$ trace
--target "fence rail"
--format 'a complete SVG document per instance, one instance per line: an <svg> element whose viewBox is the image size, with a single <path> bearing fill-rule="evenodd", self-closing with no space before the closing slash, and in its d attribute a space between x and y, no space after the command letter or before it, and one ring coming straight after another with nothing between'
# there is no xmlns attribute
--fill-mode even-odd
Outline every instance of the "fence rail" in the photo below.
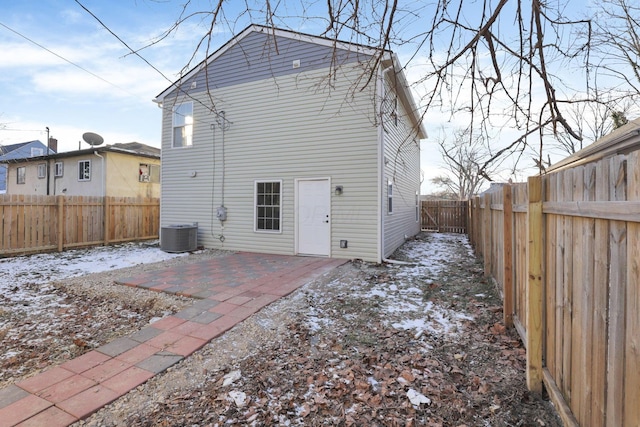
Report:
<svg viewBox="0 0 640 427"><path fill-rule="evenodd" d="M530 390L539 391L544 383L566 425L597 426L640 426L640 280L640 152L605 158L597 162L532 178L526 183L496 186L471 201L470 239L476 251L484 260L486 274L492 276L500 286L503 294L505 323L514 325L522 337L527 349L527 382Z"/></svg>
<svg viewBox="0 0 640 427"><path fill-rule="evenodd" d="M468 225L468 201L446 200L430 200L421 202L421 229L440 232L445 232L466 234Z"/></svg>
<svg viewBox="0 0 640 427"><path fill-rule="evenodd" d="M0 257L39 252L60 251L69 248L157 238L159 234L159 199L141 198L105 197L13 195L0 195Z"/></svg>

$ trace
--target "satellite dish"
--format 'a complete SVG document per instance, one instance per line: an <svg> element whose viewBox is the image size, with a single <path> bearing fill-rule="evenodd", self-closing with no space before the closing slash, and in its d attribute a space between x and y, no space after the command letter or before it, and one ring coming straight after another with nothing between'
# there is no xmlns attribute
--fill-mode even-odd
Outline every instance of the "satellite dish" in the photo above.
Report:
<svg viewBox="0 0 640 427"><path fill-rule="evenodd" d="M92 146L98 146L102 144L103 144L104 140L102 136L101 136L96 133L91 132L87 132L83 134L83 140Z"/></svg>

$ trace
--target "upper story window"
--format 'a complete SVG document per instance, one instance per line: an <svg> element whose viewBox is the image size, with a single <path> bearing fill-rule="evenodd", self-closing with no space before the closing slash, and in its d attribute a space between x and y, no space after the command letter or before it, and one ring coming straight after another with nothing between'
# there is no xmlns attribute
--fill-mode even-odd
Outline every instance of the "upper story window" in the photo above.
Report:
<svg viewBox="0 0 640 427"><path fill-rule="evenodd" d="M46 175L47 165L44 163L42 163L37 165L37 174L39 179L42 179L46 177Z"/></svg>
<svg viewBox="0 0 640 427"><path fill-rule="evenodd" d="M26 167L22 166L24 167L18 167L17 170L17 184L25 184L26 180Z"/></svg>
<svg viewBox="0 0 640 427"><path fill-rule="evenodd" d="M176 105L173 109L173 125L172 147L177 148L191 146L193 142L192 140L193 132L193 102L188 102L186 103Z"/></svg>
<svg viewBox="0 0 640 427"><path fill-rule="evenodd" d="M83 160L78 162L78 180L81 181L89 181L91 178L91 161L89 160Z"/></svg>
<svg viewBox="0 0 640 427"><path fill-rule="evenodd" d="M42 156L44 155L44 149L42 148L35 147L31 147L31 157Z"/></svg>
<svg viewBox="0 0 640 427"><path fill-rule="evenodd" d="M62 177L64 168L63 167L63 163L61 162L56 162L54 166L54 176L57 177Z"/></svg>

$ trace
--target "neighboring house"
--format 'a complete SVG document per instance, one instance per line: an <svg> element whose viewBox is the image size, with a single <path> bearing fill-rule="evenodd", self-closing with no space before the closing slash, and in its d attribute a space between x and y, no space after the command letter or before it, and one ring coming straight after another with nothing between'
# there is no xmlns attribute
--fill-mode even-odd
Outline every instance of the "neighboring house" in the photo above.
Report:
<svg viewBox="0 0 640 427"><path fill-rule="evenodd" d="M160 149L134 142L130 143L110 145L23 159L8 160L4 162L8 168L7 194L50 195L114 196L129 197L160 197Z"/></svg>
<svg viewBox="0 0 640 427"><path fill-rule="evenodd" d="M546 173L554 172L566 168L594 162L606 157L612 157L616 155L628 154L634 151L640 150L640 118L636 118L621 126L582 149L547 168Z"/></svg>
<svg viewBox="0 0 640 427"><path fill-rule="evenodd" d="M39 140L35 140L27 142L8 145L0 145L0 161L19 159L40 156L47 154L47 146ZM7 188L7 165L0 163L0 194L6 193ZM57 140L50 138L50 145L49 154L54 154L57 149Z"/></svg>
<svg viewBox="0 0 640 427"><path fill-rule="evenodd" d="M163 108L161 227L198 223L198 244L206 247L280 254L310 255L379 261L388 256L408 238L419 232L420 142L426 135L396 55L385 51L379 61L375 56L381 52L367 47L253 24L156 97L155 101Z"/></svg>

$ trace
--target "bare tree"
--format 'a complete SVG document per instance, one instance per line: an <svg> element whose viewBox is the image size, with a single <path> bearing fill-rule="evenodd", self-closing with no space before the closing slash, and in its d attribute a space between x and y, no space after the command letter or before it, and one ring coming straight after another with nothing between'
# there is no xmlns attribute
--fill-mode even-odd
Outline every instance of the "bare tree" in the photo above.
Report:
<svg viewBox="0 0 640 427"><path fill-rule="evenodd" d="M483 184L488 181L493 181L492 177L498 165L498 159L488 162L492 154L479 135L474 135L470 129L453 131L453 139L448 138L446 134L437 140L439 150L448 173L431 179L432 183L438 187L443 189L445 193L452 194L459 200L466 200L476 194Z"/></svg>
<svg viewBox="0 0 640 427"><path fill-rule="evenodd" d="M635 0L603 0L599 3L599 11L594 20L596 24L595 35L595 49L608 59L599 63L599 72L604 76L623 82L634 94L640 94L640 4Z"/></svg>
<svg viewBox="0 0 640 427"><path fill-rule="evenodd" d="M405 63L424 65L418 84L425 88L421 106L425 114L444 111L457 121L461 118L486 140L498 129L510 129L513 136L492 141L492 156L484 160L486 166L500 158L512 155L522 159L525 152L532 152L541 168L546 151L553 147L553 136L560 134L570 141L569 147L579 146L583 136L578 124L568 120L572 104L588 101L605 102L593 97L599 94L593 90L600 78L615 78L617 82L611 84L612 101L640 94L640 69L638 65L638 7L629 5L633 0L603 0L607 4L619 6L609 17L617 18L620 24L613 28L603 21L598 23L598 46L613 45L619 54L611 60L606 49L594 50L594 23L590 16L567 15L570 11L566 1L548 2L541 0L437 0L433 2L399 2L395 0L329 0L322 2L307 0L245 0L241 7L219 0L215 0L209 10L198 10L196 5L186 0L182 13L174 24L149 45L132 51L136 54L176 32L186 21L193 20L206 24L200 39L194 42L194 54L184 69L191 68L199 53L206 56L218 44L213 40L221 27L237 33L236 25L249 21L275 27L316 28L315 34L332 39L364 44L378 49L358 84L362 86L371 84L376 66L388 50L401 48L413 52ZM621 63L634 71L628 77L620 66ZM624 50L636 46L631 55ZM605 19L604 10L596 19Z"/></svg>

